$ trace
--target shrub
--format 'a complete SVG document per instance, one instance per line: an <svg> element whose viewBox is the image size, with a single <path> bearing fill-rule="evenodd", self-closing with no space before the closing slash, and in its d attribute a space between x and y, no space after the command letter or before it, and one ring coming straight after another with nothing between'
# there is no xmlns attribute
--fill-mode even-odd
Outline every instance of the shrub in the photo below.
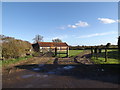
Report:
<svg viewBox="0 0 120 90"><path fill-rule="evenodd" d="M25 56L28 51L25 50L27 49L31 49L31 44L29 42L16 39L15 39L11 37L5 37L5 36L1 38L2 40L2 57L4 57L6 59L12 58L16 58Z"/></svg>

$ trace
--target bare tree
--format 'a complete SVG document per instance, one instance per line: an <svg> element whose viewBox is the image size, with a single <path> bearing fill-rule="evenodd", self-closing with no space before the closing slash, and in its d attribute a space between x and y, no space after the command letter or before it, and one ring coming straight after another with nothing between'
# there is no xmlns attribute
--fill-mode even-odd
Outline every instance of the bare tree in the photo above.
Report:
<svg viewBox="0 0 120 90"><path fill-rule="evenodd" d="M62 42L62 39L61 41L58 37L57 39L54 39L51 41L56 42Z"/></svg>
<svg viewBox="0 0 120 90"><path fill-rule="evenodd" d="M34 38L33 39L35 43L38 42L42 42L43 40L43 36L42 36L38 34L39 35L34 36L36 37Z"/></svg>

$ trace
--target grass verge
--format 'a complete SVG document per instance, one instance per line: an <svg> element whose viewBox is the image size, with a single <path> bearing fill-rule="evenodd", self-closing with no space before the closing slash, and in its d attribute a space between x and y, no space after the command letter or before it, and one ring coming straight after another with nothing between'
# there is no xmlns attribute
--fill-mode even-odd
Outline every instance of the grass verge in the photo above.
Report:
<svg viewBox="0 0 120 90"><path fill-rule="evenodd" d="M21 57L16 59L12 59L0 61L0 66L2 64L4 66L11 64L14 64L20 61L27 60L27 59L33 57L31 56L24 56L26 57Z"/></svg>
<svg viewBox="0 0 120 90"><path fill-rule="evenodd" d="M105 51L103 49L102 53L100 53L98 54L98 58L97 60L94 56L90 59L96 64L120 64L120 61L118 57L119 55L118 54L118 50L108 50L107 56L108 58L107 57L107 62L105 62Z"/></svg>
<svg viewBox="0 0 120 90"><path fill-rule="evenodd" d="M120 64L120 61L118 59L114 59L108 58L108 60L109 61L105 62L105 58L100 58L96 59L93 57L92 56L92 61L96 64Z"/></svg>

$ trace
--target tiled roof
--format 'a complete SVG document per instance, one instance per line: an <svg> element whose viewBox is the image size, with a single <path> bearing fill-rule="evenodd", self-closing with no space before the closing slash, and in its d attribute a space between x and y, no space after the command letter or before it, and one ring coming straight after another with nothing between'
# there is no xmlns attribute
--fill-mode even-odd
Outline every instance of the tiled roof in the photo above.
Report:
<svg viewBox="0 0 120 90"><path fill-rule="evenodd" d="M67 43L59 42L55 43L57 42L38 42L39 46L44 47L57 47L64 46L68 46Z"/></svg>

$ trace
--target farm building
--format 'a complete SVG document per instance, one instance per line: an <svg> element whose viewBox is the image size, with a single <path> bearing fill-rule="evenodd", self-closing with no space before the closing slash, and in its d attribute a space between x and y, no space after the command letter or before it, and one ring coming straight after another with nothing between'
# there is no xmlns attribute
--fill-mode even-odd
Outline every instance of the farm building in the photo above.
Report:
<svg viewBox="0 0 120 90"><path fill-rule="evenodd" d="M68 54L69 49L69 45L68 47L67 43L63 42L39 42L32 44L34 51L46 53L44 52L53 52L61 54L59 53L61 52L66 52L63 54Z"/></svg>

